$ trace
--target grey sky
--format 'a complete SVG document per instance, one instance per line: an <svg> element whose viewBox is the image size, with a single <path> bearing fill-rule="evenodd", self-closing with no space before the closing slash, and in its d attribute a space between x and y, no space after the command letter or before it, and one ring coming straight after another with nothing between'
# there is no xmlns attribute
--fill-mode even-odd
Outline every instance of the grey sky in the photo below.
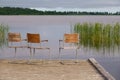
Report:
<svg viewBox="0 0 120 80"><path fill-rule="evenodd" d="M58 7L63 8L75 8L84 9L88 9L97 8L95 9L100 8L110 8L114 7L113 9L117 10L120 9L120 0L0 0L0 6L2 7L9 6L16 7L20 7L35 8L60 8Z"/></svg>

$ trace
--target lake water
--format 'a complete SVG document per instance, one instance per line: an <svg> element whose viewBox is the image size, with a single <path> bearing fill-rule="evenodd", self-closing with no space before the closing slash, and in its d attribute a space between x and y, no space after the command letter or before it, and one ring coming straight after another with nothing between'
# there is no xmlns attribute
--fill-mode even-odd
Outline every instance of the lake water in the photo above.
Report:
<svg viewBox="0 0 120 80"><path fill-rule="evenodd" d="M85 23L83 22L93 23L97 22L105 24L114 24L117 22L119 22L120 24L120 16L0 16L0 24L8 25L10 28L9 32L19 32L22 34L22 38L26 38L26 33L39 33L41 37L42 40L47 39L49 40L48 45L51 49L51 59L58 59L59 51L59 40L63 38L63 34L66 33L71 33L71 29L73 28L74 24L79 23ZM92 57L96 59L106 70L116 78L116 80L119 80L120 78L119 73L120 75L120 54L119 49L115 47L115 48L108 50L106 49L104 52L102 48L99 50L83 47L82 44L80 48L78 51L78 59L87 59ZM0 59L12 59L14 54L14 49L10 49L6 47L2 49L0 49ZM29 57L29 50L27 49L18 49L17 54L17 58L20 59L28 59ZM75 59L75 51L73 50L66 50L62 51L62 59ZM37 49L35 58L38 59L48 59L48 54L49 54L47 50L38 50Z"/></svg>

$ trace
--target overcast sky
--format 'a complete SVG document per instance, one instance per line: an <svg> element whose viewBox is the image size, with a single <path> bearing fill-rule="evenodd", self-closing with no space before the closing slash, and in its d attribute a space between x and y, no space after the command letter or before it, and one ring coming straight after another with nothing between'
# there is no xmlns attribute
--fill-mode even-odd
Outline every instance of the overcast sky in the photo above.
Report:
<svg viewBox="0 0 120 80"><path fill-rule="evenodd" d="M0 0L0 6L3 7L7 6L10 7L8 6L13 7L23 7L30 8L43 9L47 9L51 10L49 9L68 10L81 10L85 11L83 10L92 11L96 11L94 10L102 11L106 11L113 12L120 11L120 0Z"/></svg>

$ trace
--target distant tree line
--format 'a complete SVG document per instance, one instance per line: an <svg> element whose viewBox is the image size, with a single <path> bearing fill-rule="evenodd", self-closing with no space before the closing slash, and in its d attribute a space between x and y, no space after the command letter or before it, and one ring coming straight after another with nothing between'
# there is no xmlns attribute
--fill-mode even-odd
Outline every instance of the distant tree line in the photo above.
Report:
<svg viewBox="0 0 120 80"><path fill-rule="evenodd" d="M14 7L0 7L0 15L120 15L120 12L113 13L103 12L81 12L67 11L62 12L58 11L60 12L56 11L41 11L33 9L26 8Z"/></svg>

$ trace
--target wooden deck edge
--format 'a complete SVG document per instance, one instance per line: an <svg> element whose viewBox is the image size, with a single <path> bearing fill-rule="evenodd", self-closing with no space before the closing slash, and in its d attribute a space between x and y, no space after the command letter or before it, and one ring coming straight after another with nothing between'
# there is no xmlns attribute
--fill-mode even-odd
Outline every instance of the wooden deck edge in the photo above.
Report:
<svg viewBox="0 0 120 80"><path fill-rule="evenodd" d="M107 79L105 80L116 80L113 76L102 67L94 58L91 58L87 60L91 63L92 63L93 66Z"/></svg>

